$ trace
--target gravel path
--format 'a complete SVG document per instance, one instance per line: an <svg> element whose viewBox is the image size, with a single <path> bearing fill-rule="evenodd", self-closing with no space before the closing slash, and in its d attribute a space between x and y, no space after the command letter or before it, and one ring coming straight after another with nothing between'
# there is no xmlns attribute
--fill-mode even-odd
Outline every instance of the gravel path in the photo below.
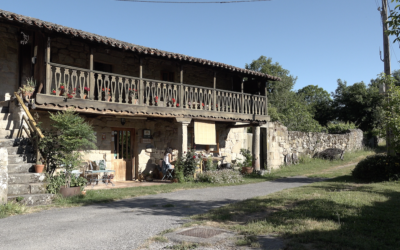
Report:
<svg viewBox="0 0 400 250"><path fill-rule="evenodd" d="M254 197L265 195L285 189L309 184L319 180L302 177L291 177L270 182L224 187L220 187L201 189L185 190L169 193L146 196L109 203L62 209L55 209L36 213L10 217L0 220L0 249L43 249L135 249L151 237L166 229L178 227L187 221L187 216L205 212L212 208Z"/></svg>

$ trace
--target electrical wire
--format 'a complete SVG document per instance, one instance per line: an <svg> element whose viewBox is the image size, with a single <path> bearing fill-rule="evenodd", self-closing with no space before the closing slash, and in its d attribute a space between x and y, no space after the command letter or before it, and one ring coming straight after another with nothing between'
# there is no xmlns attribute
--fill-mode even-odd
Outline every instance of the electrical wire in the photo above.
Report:
<svg viewBox="0 0 400 250"><path fill-rule="evenodd" d="M171 1L153 0L155 1L149 0L116 0L119 1L140 2L143 3L163 3L182 4L211 4L213 3L218 4L237 3L255 2L259 2L270 1L272 0L246 0L228 1L210 1L200 2L178 1Z"/></svg>

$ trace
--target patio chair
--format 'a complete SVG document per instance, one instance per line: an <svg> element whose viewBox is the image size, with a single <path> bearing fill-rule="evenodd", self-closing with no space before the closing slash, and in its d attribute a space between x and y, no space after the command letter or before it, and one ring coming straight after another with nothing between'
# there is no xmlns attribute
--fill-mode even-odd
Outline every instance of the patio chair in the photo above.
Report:
<svg viewBox="0 0 400 250"><path fill-rule="evenodd" d="M172 180L173 179L174 169L170 168L168 169L167 169L165 174L164 175L162 179L163 181L166 177L167 180L170 179Z"/></svg>

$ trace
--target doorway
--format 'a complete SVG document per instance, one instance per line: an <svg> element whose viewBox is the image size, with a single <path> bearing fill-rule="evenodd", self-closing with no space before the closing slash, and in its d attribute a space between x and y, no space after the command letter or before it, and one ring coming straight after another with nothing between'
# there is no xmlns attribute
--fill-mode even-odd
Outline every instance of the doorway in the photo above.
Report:
<svg viewBox="0 0 400 250"><path fill-rule="evenodd" d="M112 159L112 165L115 172L115 181L135 180L135 152L134 148L135 134L135 130L130 128L112 128L111 152L113 156Z"/></svg>

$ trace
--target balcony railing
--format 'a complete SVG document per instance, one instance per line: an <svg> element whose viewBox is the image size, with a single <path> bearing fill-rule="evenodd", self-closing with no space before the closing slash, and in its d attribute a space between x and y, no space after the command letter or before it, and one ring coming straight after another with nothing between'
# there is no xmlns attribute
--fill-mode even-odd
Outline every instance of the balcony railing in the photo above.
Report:
<svg viewBox="0 0 400 250"><path fill-rule="evenodd" d="M52 84L47 88L46 95L65 96L65 98L88 99L104 102L138 105L156 107L165 107L177 109L185 109L209 111L259 115L267 115L266 102L266 97L264 96L224 90L170 82L128 76L79 68L53 63L49 63L48 72L47 71L48 81Z"/></svg>

